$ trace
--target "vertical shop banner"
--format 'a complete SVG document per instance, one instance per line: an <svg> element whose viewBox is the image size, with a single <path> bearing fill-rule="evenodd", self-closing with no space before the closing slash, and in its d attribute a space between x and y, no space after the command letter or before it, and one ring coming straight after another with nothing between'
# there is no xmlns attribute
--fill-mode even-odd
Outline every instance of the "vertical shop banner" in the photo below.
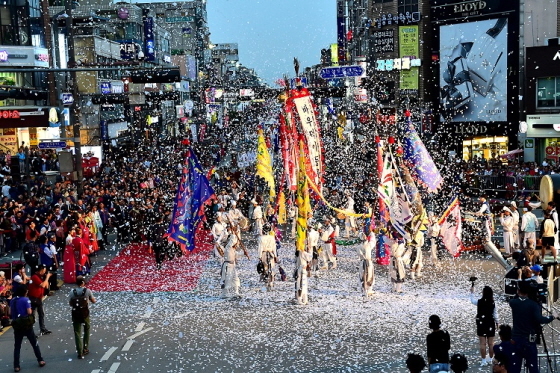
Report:
<svg viewBox="0 0 560 373"><path fill-rule="evenodd" d="M338 55L338 62L343 63L347 61L346 54L346 48L347 44L346 33L346 25L345 8L344 10L345 5L345 1L341 0L337 0L337 33Z"/></svg>
<svg viewBox="0 0 560 373"><path fill-rule="evenodd" d="M145 50L145 56L144 61L155 61L155 38L153 30L154 28L154 24L153 17L145 17L144 22L144 28Z"/></svg>
<svg viewBox="0 0 560 373"><path fill-rule="evenodd" d="M411 59L415 59L419 58L419 29L417 25L411 26L399 26L399 58L408 57ZM411 67L411 70L400 70L400 89L410 89L419 90L419 67Z"/></svg>

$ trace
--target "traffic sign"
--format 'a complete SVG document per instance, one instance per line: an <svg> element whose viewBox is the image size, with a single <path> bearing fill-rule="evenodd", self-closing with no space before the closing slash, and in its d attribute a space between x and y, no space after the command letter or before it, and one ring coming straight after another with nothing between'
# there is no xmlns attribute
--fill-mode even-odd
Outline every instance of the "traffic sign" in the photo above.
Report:
<svg viewBox="0 0 560 373"><path fill-rule="evenodd" d="M355 77L363 75L364 71L363 66L354 65L352 66L330 67L322 68L319 73L320 77L324 79L329 79L349 77Z"/></svg>
<svg viewBox="0 0 560 373"><path fill-rule="evenodd" d="M63 105L72 105L74 102L74 98L72 94L70 93L61 93L60 99L61 99Z"/></svg>
<svg viewBox="0 0 560 373"><path fill-rule="evenodd" d="M59 141L55 142L41 142L38 144L38 148L40 149L59 148L65 148L67 145L68 144L64 141Z"/></svg>

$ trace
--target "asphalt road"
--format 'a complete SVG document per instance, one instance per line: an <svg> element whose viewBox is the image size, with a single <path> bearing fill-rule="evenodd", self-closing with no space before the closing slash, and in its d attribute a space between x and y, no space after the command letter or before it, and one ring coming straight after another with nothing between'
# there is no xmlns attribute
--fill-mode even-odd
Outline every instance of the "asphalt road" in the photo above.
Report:
<svg viewBox="0 0 560 373"><path fill-rule="evenodd" d="M289 301L293 296L293 281L277 282L273 291L267 292L258 281L255 259L250 261L240 257L241 299L225 300L219 297L218 266L212 259L208 262L197 289L191 292L131 293L96 293L97 303L91 307L92 331L89 355L83 360L76 359L67 295L72 287L65 285L62 290L46 300L47 326L54 333L38 338L47 365L43 369L38 367L30 346L26 341L22 349L22 372L89 372L93 373L150 372L406 372L404 361L408 352L425 353L425 337L428 332L427 321L430 314L439 314L452 337L452 352L465 353L471 365L469 372L488 372L489 368L479 368L478 343L474 322L476 307L469 302L469 276L478 276L477 291L481 291L482 285L489 285L495 289L501 323L511 323L511 314L503 296L503 268L495 261L480 254L468 253L458 259L444 258L439 267L426 265L422 279L405 282L403 294L392 293L386 267L376 266L375 297L364 302L358 289L356 246L339 247L339 267L310 279L310 305L295 306ZM12 371L13 333L9 329L0 338L0 371ZM286 242L281 252L282 264L290 275L293 269L292 254L293 244ZM116 252L108 251L96 258L96 269L101 268ZM551 347L558 335L547 328ZM252 240L247 243L255 258L256 246Z"/></svg>

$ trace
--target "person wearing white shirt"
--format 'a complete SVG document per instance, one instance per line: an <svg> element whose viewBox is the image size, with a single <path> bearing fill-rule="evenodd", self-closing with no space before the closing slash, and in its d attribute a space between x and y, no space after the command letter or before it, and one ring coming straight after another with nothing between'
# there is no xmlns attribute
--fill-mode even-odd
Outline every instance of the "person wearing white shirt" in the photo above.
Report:
<svg viewBox="0 0 560 373"><path fill-rule="evenodd" d="M2 195L5 197L10 198L9 189L10 191L10 185L8 184L4 184L2 187Z"/></svg>
<svg viewBox="0 0 560 373"><path fill-rule="evenodd" d="M520 217L518 209L517 211L517 206L515 201L511 201L510 206L511 213L513 220L513 227L512 231L513 235L513 242L512 246L515 248L519 248L520 246L519 227Z"/></svg>
<svg viewBox="0 0 560 373"><path fill-rule="evenodd" d="M437 266L439 262L437 254L438 252L438 239L441 228L437 219L432 211L428 211L428 216L429 223L428 230L428 235L430 242L430 253L431 261L432 265Z"/></svg>
<svg viewBox="0 0 560 373"><path fill-rule="evenodd" d="M218 215L216 221L213 225L211 231L213 237L214 245L214 254L218 261L221 262L223 254L221 251L223 250L222 247L227 238L227 225L223 221L222 215Z"/></svg>
<svg viewBox="0 0 560 373"><path fill-rule="evenodd" d="M513 234L514 224L514 220L511 215L511 211L508 207L504 207L501 213L499 219L501 224L503 228L503 243L506 254L510 255L514 248Z"/></svg>
<svg viewBox="0 0 560 373"><path fill-rule="evenodd" d="M235 206L237 205L236 201L232 200L230 204L231 204L231 208L227 213L227 218L232 224L239 225L240 218L244 218L244 216L240 209L239 209Z"/></svg>
<svg viewBox="0 0 560 373"><path fill-rule="evenodd" d="M360 260L359 275L360 283L362 291L362 296L365 298L369 298L374 294L372 289L375 283L375 279L374 268L372 260L372 252L376 246L376 238L375 234L372 230L367 237L362 232L361 236L364 241L358 248L358 256Z"/></svg>
<svg viewBox="0 0 560 373"><path fill-rule="evenodd" d="M491 241L491 233L492 235L491 226L491 222L492 216L489 203L487 201L485 197L480 197L479 199L482 203L482 204L479 210L475 215L483 217L484 227L484 240L487 241Z"/></svg>
<svg viewBox="0 0 560 373"><path fill-rule="evenodd" d="M310 262L311 260L311 270L314 272L318 270L319 247L320 233L314 228L320 229L322 224L318 223L317 225L314 224L308 225L308 229L307 242L306 252L311 255ZM302 259L301 255L298 259Z"/></svg>
<svg viewBox="0 0 560 373"><path fill-rule="evenodd" d="M222 297L226 298L228 297L239 296L240 281L238 275L236 267L236 258L237 254L236 251L239 250L239 241L237 235L233 233L232 228L228 226L227 231L228 236L224 252L224 261L221 270L221 281Z"/></svg>
<svg viewBox="0 0 560 373"><path fill-rule="evenodd" d="M274 269L277 258L275 237L270 234L271 228L269 224L265 224L263 227L263 234L258 239L258 256L262 264L263 271L261 274L261 280L266 283L267 291L271 290L274 283Z"/></svg>
<svg viewBox="0 0 560 373"><path fill-rule="evenodd" d="M349 238L351 233L354 234L356 233L356 225L354 216L350 216L346 215L345 220L345 238ZM350 213L355 213L354 206L355 206L355 202L351 195L351 194L348 190L346 193L347 199L346 206L345 204L344 210L349 212Z"/></svg>
<svg viewBox="0 0 560 373"><path fill-rule="evenodd" d="M296 258L295 265L296 263L295 296L295 301L297 304L304 305L308 304L308 269L307 271L308 263L312 260L312 256L306 251L296 250L295 254Z"/></svg>
<svg viewBox="0 0 560 373"><path fill-rule="evenodd" d="M323 262L323 266L319 269L328 270L328 266L329 262L332 263L331 269L335 269L337 266L336 258L333 253L334 231L329 218L325 218L324 225L319 231L322 246L321 257Z"/></svg>
<svg viewBox="0 0 560 373"><path fill-rule="evenodd" d="M253 224L253 233L257 236L258 236L262 235L263 217L263 213L262 208L254 198L251 202L253 206L253 209L251 217L254 223Z"/></svg>
<svg viewBox="0 0 560 373"><path fill-rule="evenodd" d="M532 242L536 242L536 231L539 226L538 220L536 216L532 211L533 210L530 206L525 208L524 209L524 213L521 219L521 232L523 233L523 237L522 246L524 247L528 246L527 244L528 240L532 240Z"/></svg>

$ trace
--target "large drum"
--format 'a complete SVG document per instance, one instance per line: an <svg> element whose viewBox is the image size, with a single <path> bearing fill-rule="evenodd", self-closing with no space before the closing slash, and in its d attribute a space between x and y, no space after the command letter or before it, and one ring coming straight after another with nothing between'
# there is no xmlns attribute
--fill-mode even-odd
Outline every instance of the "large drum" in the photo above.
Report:
<svg viewBox="0 0 560 373"><path fill-rule="evenodd" d="M542 177L540 184L539 196L543 209L547 209L548 202L553 201L555 202L557 206L560 206L560 174L554 174L552 175L546 175Z"/></svg>

